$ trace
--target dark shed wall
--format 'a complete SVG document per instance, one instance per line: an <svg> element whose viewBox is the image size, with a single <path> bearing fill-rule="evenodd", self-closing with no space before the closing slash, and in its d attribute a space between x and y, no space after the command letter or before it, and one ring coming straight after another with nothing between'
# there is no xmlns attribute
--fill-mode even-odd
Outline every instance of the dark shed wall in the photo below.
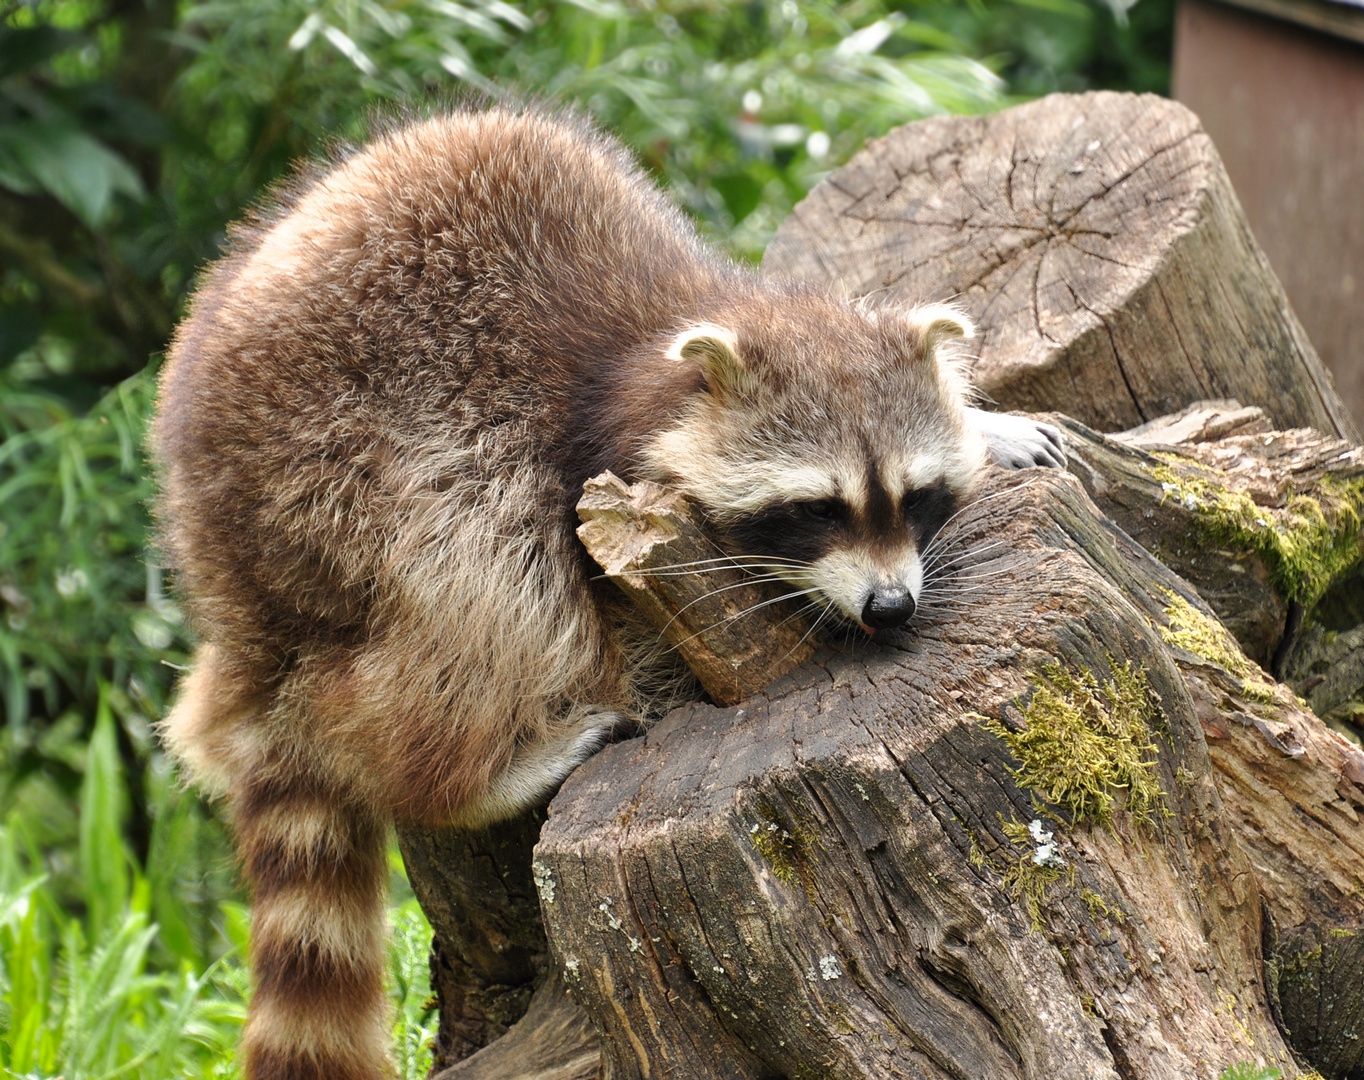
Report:
<svg viewBox="0 0 1364 1080"><path fill-rule="evenodd" d="M1181 0L1177 17L1173 77L1173 95L1196 112L1218 148L1256 236L1282 282L1295 309L1357 421L1364 425L1364 45L1206 0Z"/></svg>

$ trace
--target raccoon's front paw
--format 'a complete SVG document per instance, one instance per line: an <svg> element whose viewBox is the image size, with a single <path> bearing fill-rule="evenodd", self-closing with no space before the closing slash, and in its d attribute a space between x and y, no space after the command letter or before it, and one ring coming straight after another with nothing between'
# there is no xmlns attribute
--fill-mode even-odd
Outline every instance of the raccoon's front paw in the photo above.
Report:
<svg viewBox="0 0 1364 1080"><path fill-rule="evenodd" d="M1024 417L967 408L968 419L984 434L992 461L1005 468L1014 469L1034 467L1065 468L1066 459L1061 432L1054 426Z"/></svg>

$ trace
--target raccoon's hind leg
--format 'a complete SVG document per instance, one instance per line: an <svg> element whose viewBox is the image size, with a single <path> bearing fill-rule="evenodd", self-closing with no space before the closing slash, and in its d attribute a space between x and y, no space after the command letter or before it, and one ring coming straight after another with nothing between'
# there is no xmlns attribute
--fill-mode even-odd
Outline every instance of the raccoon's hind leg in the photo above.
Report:
<svg viewBox="0 0 1364 1080"><path fill-rule="evenodd" d="M455 823L463 827L478 827L491 822L510 818L541 802L559 786L575 768L596 753L620 732L633 731L635 723L616 712L589 708L568 734L554 739L526 744L517 748L505 770L490 783L485 795L477 803L458 816Z"/></svg>
<svg viewBox="0 0 1364 1080"><path fill-rule="evenodd" d="M235 788L230 797L237 844L253 895L251 964L256 984L241 1045L246 1080L385 1080L390 1074L387 996L385 992L387 871L385 852L388 822L362 807L344 804L318 785L273 769Z"/></svg>
<svg viewBox="0 0 1364 1080"><path fill-rule="evenodd" d="M994 413L968 407L965 411L969 423L984 435L991 458L995 463L1005 468L1014 469L1033 467L1065 468L1066 458L1060 431L1052 425L1005 413Z"/></svg>

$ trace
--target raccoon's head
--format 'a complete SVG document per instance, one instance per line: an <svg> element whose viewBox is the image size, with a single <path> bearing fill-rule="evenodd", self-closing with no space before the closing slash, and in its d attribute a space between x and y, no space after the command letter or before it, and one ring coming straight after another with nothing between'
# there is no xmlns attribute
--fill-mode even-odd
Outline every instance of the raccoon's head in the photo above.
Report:
<svg viewBox="0 0 1364 1080"><path fill-rule="evenodd" d="M688 326L672 340L666 354L675 363L694 366L700 383L674 424L654 436L644 455L653 476L678 488L702 508L728 553L752 568L779 576L800 594L870 631L903 625L914 613L925 581L924 549L970 491L986 459L983 439L964 422L966 384L952 356L952 343L972 336L971 324L958 310L940 305L910 309L861 310L819 297L787 296L779 302L738 304L723 320Z"/></svg>

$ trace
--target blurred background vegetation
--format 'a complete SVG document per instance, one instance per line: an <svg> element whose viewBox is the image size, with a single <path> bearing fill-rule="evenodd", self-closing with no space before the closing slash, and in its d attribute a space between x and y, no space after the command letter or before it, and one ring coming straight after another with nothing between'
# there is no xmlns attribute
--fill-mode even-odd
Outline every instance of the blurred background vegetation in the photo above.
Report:
<svg viewBox="0 0 1364 1080"><path fill-rule="evenodd" d="M158 364L197 272L221 250L228 226L301 160L362 136L373 115L506 88L579 104L619 133L711 237L742 259L756 260L776 226L807 190L872 136L931 113L988 111L1048 91L1106 87L1167 93L1173 0L746 0L563 0L42 0L5 4L0 33L0 783L0 1066L20 1077L234 1076L230 1050L243 1012L246 919L223 829L210 808L179 788L152 732L192 642L155 555L148 504L153 490L142 447ZM403 1076L424 1075L431 1017L425 981L426 928L395 863L393 993Z"/></svg>

